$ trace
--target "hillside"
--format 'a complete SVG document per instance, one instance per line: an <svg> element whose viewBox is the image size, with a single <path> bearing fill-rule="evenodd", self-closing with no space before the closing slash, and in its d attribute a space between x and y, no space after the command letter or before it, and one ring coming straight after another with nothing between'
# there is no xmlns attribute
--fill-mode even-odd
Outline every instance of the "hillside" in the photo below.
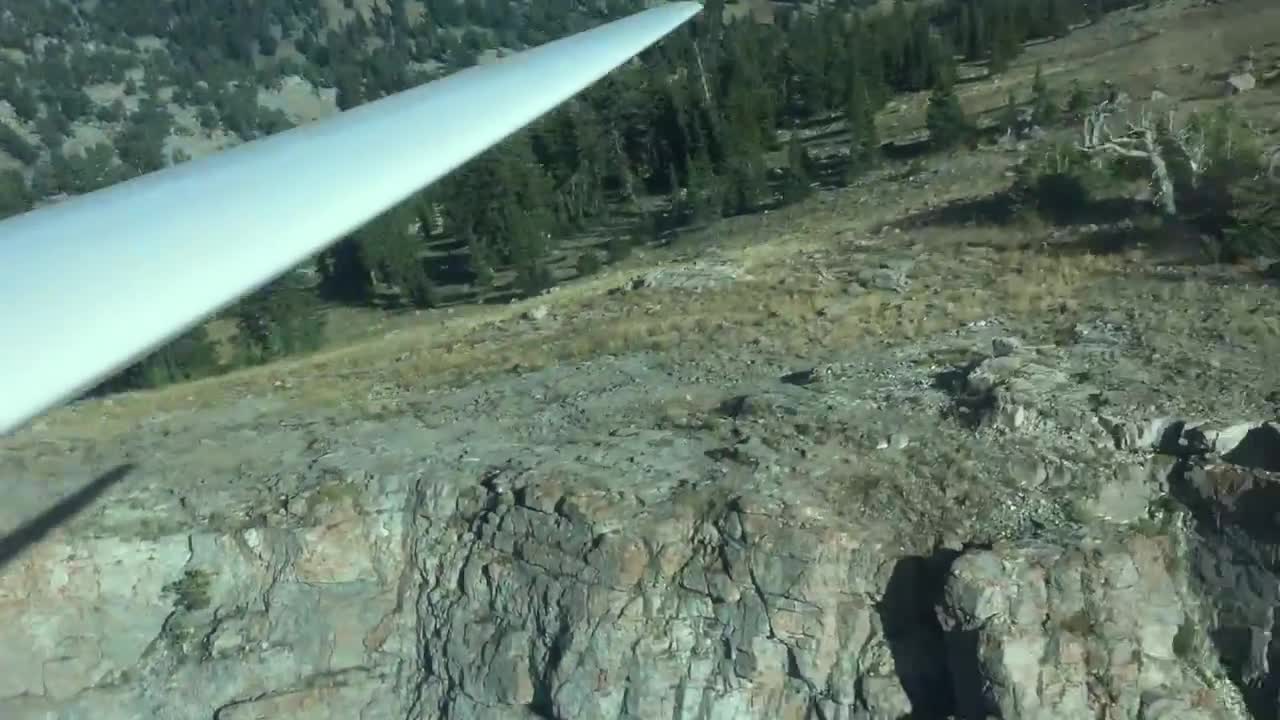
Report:
<svg viewBox="0 0 1280 720"><path fill-rule="evenodd" d="M993 73L990 50L865 106L832 95L771 122L758 156L716 155L667 193L657 184L626 209L610 183L609 214L565 231L556 252L644 231L656 235L512 302L384 305L322 298L332 323L322 346L189 381L75 402L0 443L0 530L10 528L92 481L101 499L18 556L0 555L0 718L864 718L1278 718L1276 486L1280 473L1280 222L1274 201L1280 163L1280 9L1267 0L1207 4L1180 0L1108 12L1051 41L1030 41ZM773 169L752 208L730 208L743 165L762 157ZM501 152L458 180L469 188L509 167ZM750 26L753 40L796 54L778 26ZM727 108L709 138L751 129ZM803 95L796 66L777 77L764 59L759 71ZM626 94L609 84L601 108Z"/></svg>
<svg viewBox="0 0 1280 720"><path fill-rule="evenodd" d="M206 376L347 340L351 310L376 309L365 322L381 322L388 312L522 298L626 256L631 247L667 243L673 232L722 216L756 212L802 197L807 183L844 184L869 164L879 139L870 118L896 93L923 91L953 73L956 53L980 75L1003 70L1027 43L1065 33L1125 4L1117 0L1004 0L986 3L803 4L715 3L703 20L429 192L411 199L260 294L101 387L107 392ZM49 202L370 101L448 71L633 11L635 3L450 1L324 4L261 2L163 4L28 0L0 19L0 215ZM783 146L789 128L847 114L855 97L860 127L836 131L837 153L813 153L817 167Z"/></svg>

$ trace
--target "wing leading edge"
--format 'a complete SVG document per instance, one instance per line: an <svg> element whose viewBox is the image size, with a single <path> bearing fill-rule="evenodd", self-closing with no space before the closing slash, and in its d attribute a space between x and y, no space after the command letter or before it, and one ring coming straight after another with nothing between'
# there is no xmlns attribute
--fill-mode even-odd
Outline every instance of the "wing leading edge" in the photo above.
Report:
<svg viewBox="0 0 1280 720"><path fill-rule="evenodd" d="M84 391L281 274L551 110L684 23L700 10L699 2L678 2L656 7L590 30L369 103L341 114L21 215L0 222L0 434L8 433L41 412Z"/></svg>

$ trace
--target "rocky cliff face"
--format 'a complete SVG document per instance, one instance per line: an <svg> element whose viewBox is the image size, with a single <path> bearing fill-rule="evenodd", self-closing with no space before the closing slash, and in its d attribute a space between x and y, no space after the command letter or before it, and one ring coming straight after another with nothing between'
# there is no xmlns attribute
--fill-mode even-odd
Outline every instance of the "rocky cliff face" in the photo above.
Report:
<svg viewBox="0 0 1280 720"><path fill-rule="evenodd" d="M1246 718L1274 713L1275 507L1280 444L1275 424L1188 423L1119 329L1100 321L1054 346L1023 347L998 323L979 323L932 340L799 366L750 348L692 358L642 353L500 378L462 390L408 396L380 417L296 416L251 399L213 411L163 418L119 447L51 443L34 434L13 441L0 461L21 502L4 510L10 527L32 501L66 491L50 479L128 461L136 464L101 503L7 563L0 577L0 716L14 720L42 718L800 718ZM1266 409L1243 396L1223 418L1254 417Z"/></svg>

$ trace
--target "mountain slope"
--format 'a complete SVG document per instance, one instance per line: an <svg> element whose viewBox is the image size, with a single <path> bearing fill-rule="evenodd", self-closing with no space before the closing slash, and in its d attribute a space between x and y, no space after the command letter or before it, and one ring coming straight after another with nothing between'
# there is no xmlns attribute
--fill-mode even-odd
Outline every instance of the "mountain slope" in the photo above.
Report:
<svg viewBox="0 0 1280 720"><path fill-rule="evenodd" d="M598 272L512 304L424 309L400 315L347 307L343 319L382 324L340 346L196 381L75 403L0 444L1 528L12 528L97 475L112 485L103 500L0 569L0 651L0 710L4 718L153 717L818 717L833 718L968 717L1266 718L1276 714L1274 484L1280 480L1280 381L1276 270L1265 259L1216 264L1201 253L1213 245L1187 219L1157 217L1146 165L1117 179L1036 170L1079 159L1066 150L1082 136L1079 117L1004 134L996 130L975 145L898 157L911 143L890 143L885 162L782 206L695 224ZM997 115L1011 85L1024 99L1040 65L1064 109L1071 82L1109 78L1137 107L1231 107L1264 132L1280 104L1274 84L1223 100L1222 76L1238 70L1234 47L1254 46L1255 72L1271 67L1276 10L1262 1L1207 7L1187 2L1116 14L1063 40L1029 47L1006 73L956 86L963 110ZM885 136L901 140L927 123L930 90L895 96L878 119ZM1045 178L1048 189L1096 189L1067 214L1027 193ZM810 147L851 144L839 122L799 127Z"/></svg>

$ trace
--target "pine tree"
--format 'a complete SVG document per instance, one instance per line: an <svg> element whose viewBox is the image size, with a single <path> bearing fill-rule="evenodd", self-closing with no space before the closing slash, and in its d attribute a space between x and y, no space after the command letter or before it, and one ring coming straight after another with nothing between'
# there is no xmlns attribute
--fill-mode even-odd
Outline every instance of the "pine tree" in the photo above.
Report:
<svg viewBox="0 0 1280 720"><path fill-rule="evenodd" d="M0 218L6 217L24 212L31 208L32 200L30 191L21 173L15 170L1 170L0 175Z"/></svg>
<svg viewBox="0 0 1280 720"><path fill-rule="evenodd" d="M393 208L359 231L359 250L363 267L375 270L387 282L394 286L409 303L421 307L430 307L438 302L436 289L419 255L422 249L420 236L412 232L411 226L416 221L414 208L411 202L405 202Z"/></svg>
<svg viewBox="0 0 1280 720"><path fill-rule="evenodd" d="M1063 0L1045 0L1045 21L1044 34L1053 37L1058 38L1066 35L1069 31L1070 20Z"/></svg>
<svg viewBox="0 0 1280 720"><path fill-rule="evenodd" d="M234 305L229 314L235 320L238 332L236 338L240 362L248 364L256 364L298 353L316 349L323 340L324 320L315 296L300 273L292 271Z"/></svg>
<svg viewBox="0 0 1280 720"><path fill-rule="evenodd" d="M684 202L688 212L688 220L694 222L705 222L720 213L723 192L721 179L717 177L705 147L700 147L690 160L685 187Z"/></svg>
<svg viewBox="0 0 1280 720"><path fill-rule="evenodd" d="M551 285L553 279L545 263L552 249L552 239L560 229L556 224L553 210L554 194L552 182L536 159L526 134L515 137L504 146L501 168L504 184L513 195L502 205L500 223L507 242L507 259L516 269L520 283L527 294L533 294Z"/></svg>
<svg viewBox="0 0 1280 720"><path fill-rule="evenodd" d="M1059 113L1054 94L1043 77L1041 64L1037 63L1033 80L1032 91L1032 121L1039 125L1049 125L1057 120Z"/></svg>
<svg viewBox="0 0 1280 720"><path fill-rule="evenodd" d="M1000 114L1000 126L1006 130L1016 132L1021 123L1021 115L1015 92L1011 91L1008 94L1006 103Z"/></svg>
<svg viewBox="0 0 1280 720"><path fill-rule="evenodd" d="M554 204L559 221L567 227L585 228L589 222L597 220L608 211L606 187L610 180L622 186L621 173L625 172L625 159L616 158L617 153L594 111L584 104L576 103L535 127L532 137L535 152L553 184Z"/></svg>
<svg viewBox="0 0 1280 720"><path fill-rule="evenodd" d="M1011 14L1006 6L996 4L989 25L992 29L992 43L990 65L991 72L998 73L1006 71L1010 64L1021 52L1021 45L1022 39Z"/></svg>
<svg viewBox="0 0 1280 720"><path fill-rule="evenodd" d="M878 158L880 145L871 93L862 73L855 69L851 77L849 97L846 104L846 117L850 136L849 157L844 173L846 182L874 165Z"/></svg>
<svg viewBox="0 0 1280 720"><path fill-rule="evenodd" d="M793 136L788 145L788 171L785 183L783 187L783 202L790 203L798 201L811 194L811 184L813 177L812 162L799 136Z"/></svg>
<svg viewBox="0 0 1280 720"><path fill-rule="evenodd" d="M743 153L734 157L727 162L722 185L721 202L721 215L728 216L749 213L756 209L765 198L768 189L763 155Z"/></svg>
<svg viewBox="0 0 1280 720"><path fill-rule="evenodd" d="M495 270L498 262L497 253L493 251L488 243L468 231L468 239L466 245L468 249L468 267L474 277L473 286L482 293L493 285L495 278Z"/></svg>
<svg viewBox="0 0 1280 720"><path fill-rule="evenodd" d="M1264 175L1235 179L1228 192L1229 201L1228 222L1223 231L1222 254L1224 260L1232 261L1250 257L1280 257L1280 204L1277 200L1280 195L1280 183Z"/></svg>
<svg viewBox="0 0 1280 720"><path fill-rule="evenodd" d="M129 119L125 127L115 140L115 146L123 161L141 173L151 172L165 167L164 141L171 131L172 119L166 107L159 104L154 97L147 97L140 103L139 108ZM256 109L256 91L254 91L254 106Z"/></svg>
<svg viewBox="0 0 1280 720"><path fill-rule="evenodd" d="M942 71L939 66L947 53L942 52L933 36L928 19L923 12L918 12L915 17L903 57L904 89L911 91L921 90L931 86Z"/></svg>
<svg viewBox="0 0 1280 720"><path fill-rule="evenodd" d="M218 362L216 349L204 325L197 326L98 385L90 394L98 395L159 387L173 383L189 381L215 374L222 369Z"/></svg>
<svg viewBox="0 0 1280 720"><path fill-rule="evenodd" d="M212 374L218 369L216 350L205 325L199 325L166 345L139 363L137 379L140 387L157 387L178 382L185 382Z"/></svg>
<svg viewBox="0 0 1280 720"><path fill-rule="evenodd" d="M724 184L721 212L726 215L745 213L754 209L767 192L766 171L764 155L766 145L765 134L770 128L760 95L756 91L756 81L743 58L738 58L732 73L726 77L727 90L722 105L722 115L717 124L720 130L721 159L720 166ZM815 101L819 101L823 88L814 85Z"/></svg>
<svg viewBox="0 0 1280 720"><path fill-rule="evenodd" d="M881 43L880 34L874 26L851 39L851 55L848 62L858 76L865 84L867 97L874 111L883 107L890 97L892 92L886 74L886 69ZM850 83L847 89L851 95L854 91L855 87Z"/></svg>
<svg viewBox="0 0 1280 720"><path fill-rule="evenodd" d="M1089 95L1080 84L1078 79L1073 79L1067 103L1067 111L1075 118L1081 118L1091 103Z"/></svg>
<svg viewBox="0 0 1280 720"><path fill-rule="evenodd" d="M926 125L929 131L931 140L936 149L947 149L966 141L972 137L973 127L956 95L950 78L944 77L935 88L930 96L926 113Z"/></svg>
<svg viewBox="0 0 1280 720"><path fill-rule="evenodd" d="M971 12L971 2L965 2L959 6L957 21L951 29L952 33L952 39L956 46L964 51L966 59L970 59L969 52L974 22Z"/></svg>
<svg viewBox="0 0 1280 720"><path fill-rule="evenodd" d="M320 255L318 263L321 279L320 292L323 297L345 303L369 303L372 299L372 288L370 272L361 249L361 237L358 231L340 240Z"/></svg>
<svg viewBox="0 0 1280 720"><path fill-rule="evenodd" d="M0 150L8 153L20 162L26 164L34 163L39 158L40 154L38 150L20 134L7 125L0 123Z"/></svg>
<svg viewBox="0 0 1280 720"><path fill-rule="evenodd" d="M975 0L969 0L963 7L967 19L962 46L965 50L965 56L967 60L974 61L985 57L987 51L988 43L986 28L987 19L981 8Z"/></svg>
<svg viewBox="0 0 1280 720"><path fill-rule="evenodd" d="M365 94L363 84L363 80L354 66L350 65L342 65L336 74L337 92L336 101L340 110L348 110L365 102Z"/></svg>
<svg viewBox="0 0 1280 720"><path fill-rule="evenodd" d="M1086 4L1086 14L1091 23L1095 23L1101 20L1104 14L1103 0L1084 0Z"/></svg>
<svg viewBox="0 0 1280 720"><path fill-rule="evenodd" d="M786 61L789 71L788 75L793 79L788 91L791 113L802 116L816 114L823 109L826 80L817 23L807 18L796 22L789 34L786 53Z"/></svg>

